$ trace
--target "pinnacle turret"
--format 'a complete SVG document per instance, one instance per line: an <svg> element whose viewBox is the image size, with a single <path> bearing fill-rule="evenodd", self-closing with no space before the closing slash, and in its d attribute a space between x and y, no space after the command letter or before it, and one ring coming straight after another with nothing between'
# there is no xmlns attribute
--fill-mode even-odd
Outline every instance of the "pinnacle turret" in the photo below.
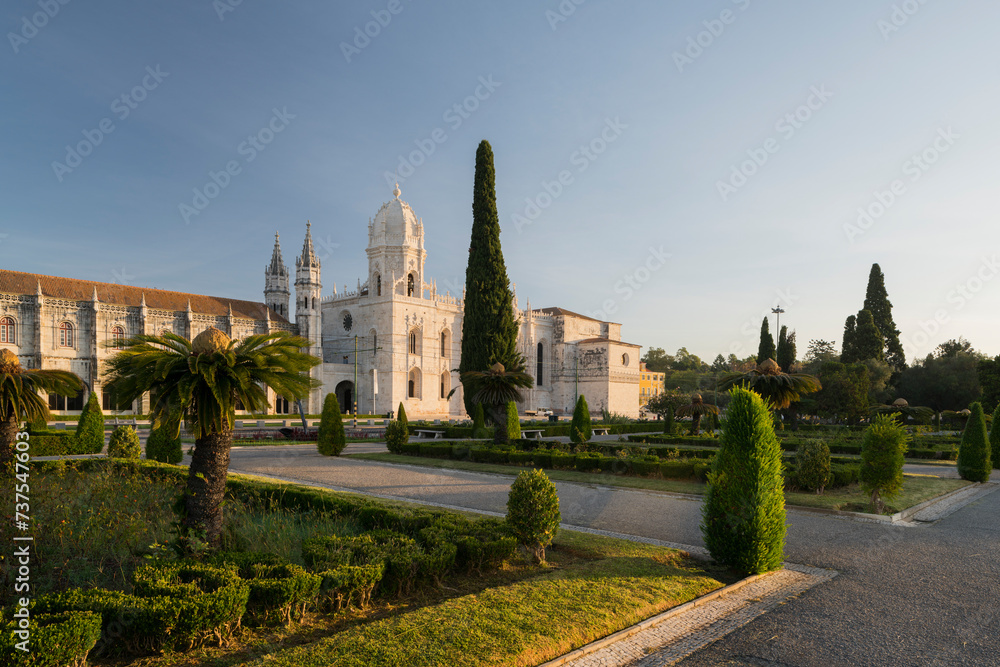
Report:
<svg viewBox="0 0 1000 667"><path fill-rule="evenodd" d="M301 257L297 258L296 263L297 267L312 268L320 268L320 263L315 254L311 236L311 223L307 221L307 230Z"/></svg>

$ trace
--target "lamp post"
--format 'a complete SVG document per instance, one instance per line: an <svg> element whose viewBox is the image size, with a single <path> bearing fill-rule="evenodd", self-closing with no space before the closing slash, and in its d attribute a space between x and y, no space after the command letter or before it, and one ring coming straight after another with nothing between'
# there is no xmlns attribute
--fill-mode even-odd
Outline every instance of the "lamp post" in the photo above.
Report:
<svg viewBox="0 0 1000 667"><path fill-rule="evenodd" d="M771 309L771 313L776 314L776 333L780 334L780 315L786 311L779 306Z"/></svg>

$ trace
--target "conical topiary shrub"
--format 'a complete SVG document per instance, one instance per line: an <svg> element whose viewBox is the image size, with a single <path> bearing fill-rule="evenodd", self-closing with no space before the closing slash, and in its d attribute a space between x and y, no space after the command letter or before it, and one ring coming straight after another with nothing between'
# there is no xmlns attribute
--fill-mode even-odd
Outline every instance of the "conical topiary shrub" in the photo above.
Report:
<svg viewBox="0 0 1000 667"><path fill-rule="evenodd" d="M338 456L347 444L338 397L333 393L328 393L325 399L318 434L318 450L320 454L327 456Z"/></svg>
<svg viewBox="0 0 1000 667"><path fill-rule="evenodd" d="M519 414L516 403L514 401L510 401L507 405L507 436L508 440L517 439L521 439L521 431Z"/></svg>
<svg viewBox="0 0 1000 667"><path fill-rule="evenodd" d="M157 427L151 429L146 444L146 459L173 464L178 464L183 460L182 444L179 427L180 417L177 416L169 420L163 422Z"/></svg>
<svg viewBox="0 0 1000 667"><path fill-rule="evenodd" d="M485 425L485 417L483 407L481 403L476 403L473 410L472 439L484 439L488 436Z"/></svg>
<svg viewBox="0 0 1000 667"><path fill-rule="evenodd" d="M781 568L786 530L782 470L782 452L767 404L757 393L741 388L732 389L727 418L723 425L719 449L710 472L701 527L706 546L715 560L744 574L756 574Z"/></svg>
<svg viewBox="0 0 1000 667"><path fill-rule="evenodd" d="M400 401L398 408L397 420L407 429L407 433L409 433L408 420L403 403Z"/></svg>
<svg viewBox="0 0 1000 667"><path fill-rule="evenodd" d="M541 469L521 472L513 483L508 497L506 522L517 539L532 555L537 562L545 562L545 549L552 541L558 530L561 518L558 495L554 485Z"/></svg>
<svg viewBox="0 0 1000 667"><path fill-rule="evenodd" d="M993 415L992 423L989 436L989 440L991 447L991 460L993 468L1000 468L1000 426L997 425L1000 420L1000 406L999 404Z"/></svg>
<svg viewBox="0 0 1000 667"><path fill-rule="evenodd" d="M80 453L100 453L104 447L104 419L100 404L97 398L97 392L91 390L89 398L80 417L76 431L76 435L80 444Z"/></svg>
<svg viewBox="0 0 1000 667"><path fill-rule="evenodd" d="M570 430L570 438L572 442L579 444L589 441L592 436L592 425L588 406L585 397L581 394L578 398L573 415Z"/></svg>
<svg viewBox="0 0 1000 667"><path fill-rule="evenodd" d="M141 458L142 451L139 437L136 431L130 426L119 426L112 433L109 440L107 455L110 458L114 458L137 459Z"/></svg>
<svg viewBox="0 0 1000 667"><path fill-rule="evenodd" d="M987 437L985 417L981 403L975 402L970 405L970 412L961 441L957 463L958 472L961 478L973 482L988 482L992 471L990 444Z"/></svg>

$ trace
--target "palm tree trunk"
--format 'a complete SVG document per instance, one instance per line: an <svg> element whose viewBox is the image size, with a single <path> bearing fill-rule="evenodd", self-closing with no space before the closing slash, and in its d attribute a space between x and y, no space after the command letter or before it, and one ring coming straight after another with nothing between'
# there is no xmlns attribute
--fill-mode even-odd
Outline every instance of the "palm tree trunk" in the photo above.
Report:
<svg viewBox="0 0 1000 667"><path fill-rule="evenodd" d="M0 472L7 470L11 465L13 461L15 448L16 436L19 430L20 422L12 409L10 416L6 419L0 422Z"/></svg>
<svg viewBox="0 0 1000 667"><path fill-rule="evenodd" d="M693 413L692 416L692 420L691 433L696 436L700 434L701 413Z"/></svg>
<svg viewBox="0 0 1000 667"><path fill-rule="evenodd" d="M489 413L495 424L494 441L494 445L504 445L509 442L507 430L505 406L489 406Z"/></svg>
<svg viewBox="0 0 1000 667"><path fill-rule="evenodd" d="M222 503L224 497L233 435L231 429L220 433L212 433L196 440L187 483L186 516L183 522L186 528L196 531L204 531L207 543L213 548L219 547L223 520Z"/></svg>

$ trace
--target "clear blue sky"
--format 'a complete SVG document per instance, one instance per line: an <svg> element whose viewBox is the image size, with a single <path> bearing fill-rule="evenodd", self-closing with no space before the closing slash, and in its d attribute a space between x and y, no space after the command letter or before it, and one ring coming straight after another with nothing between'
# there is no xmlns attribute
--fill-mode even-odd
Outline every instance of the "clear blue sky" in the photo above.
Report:
<svg viewBox="0 0 1000 667"><path fill-rule="evenodd" d="M400 189L426 225L427 272L443 290L461 291L467 257L475 147L484 138L494 146L504 255L522 305L562 307L619 321L627 341L673 351L682 346L710 361L719 352L753 353L762 314L780 299L802 355L810 338L841 340L844 319L861 308L870 264L880 262L910 359L960 334L991 355L1000 354L997 167L1000 4L984 1L911 0L646 2L482 2L386 0L353 3L180 0L163 2L16 0L1 9L0 82L4 131L0 156L0 266L17 270L260 300L274 232L281 231L286 264L300 251L307 218L320 247L325 294L366 274L366 222L392 194L387 181L405 159ZM211 182L210 171L225 185L203 202L193 194ZM879 215L859 222L859 206ZM84 157L66 156L82 142Z"/></svg>

